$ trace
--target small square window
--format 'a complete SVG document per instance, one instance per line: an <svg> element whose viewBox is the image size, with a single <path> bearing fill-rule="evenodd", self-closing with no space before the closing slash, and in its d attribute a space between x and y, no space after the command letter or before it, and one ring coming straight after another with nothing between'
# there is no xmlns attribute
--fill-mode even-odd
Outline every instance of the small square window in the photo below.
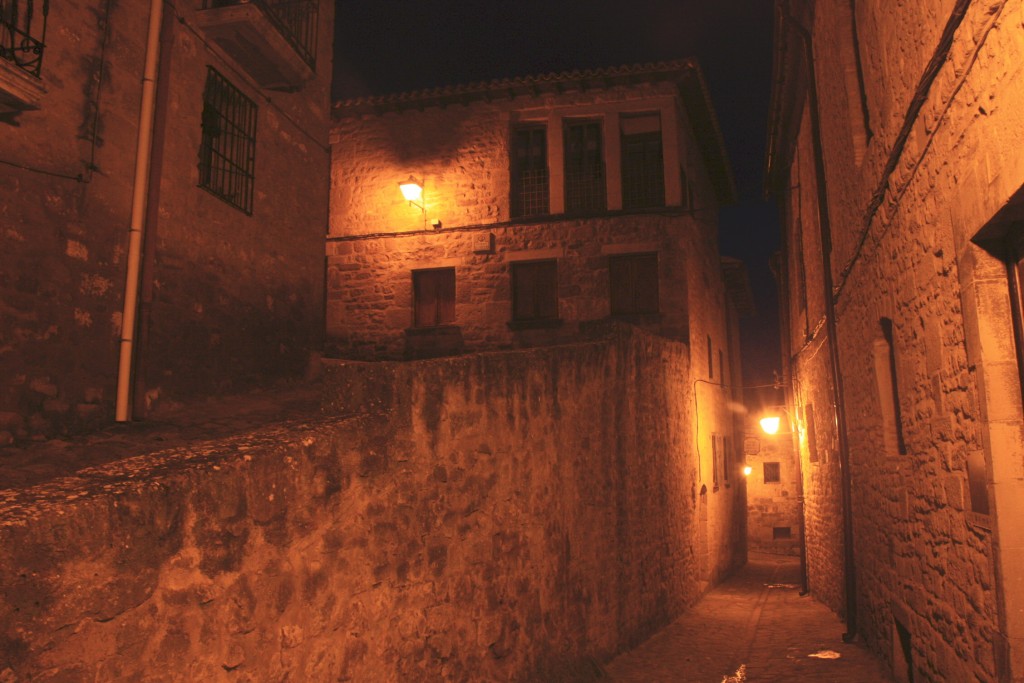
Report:
<svg viewBox="0 0 1024 683"><path fill-rule="evenodd" d="M609 257L610 306L612 315L652 314L659 312L658 261L656 253L628 254Z"/></svg>
<svg viewBox="0 0 1024 683"><path fill-rule="evenodd" d="M763 479L764 483L779 483L781 480L781 476L780 463L776 462L763 462Z"/></svg>
<svg viewBox="0 0 1024 683"><path fill-rule="evenodd" d="M555 259L532 262L518 262L512 264L513 320L523 321L555 320L558 315L558 289L557 266Z"/></svg>
<svg viewBox="0 0 1024 683"><path fill-rule="evenodd" d="M777 540L792 539L792 532L791 527L773 527L773 540Z"/></svg>
<svg viewBox="0 0 1024 683"><path fill-rule="evenodd" d="M257 105L210 66L209 67L203 97L202 124L202 138L199 153L199 186L251 216L254 179L254 164Z"/></svg>
<svg viewBox="0 0 1024 683"><path fill-rule="evenodd" d="M414 326L419 327L434 327L453 324L455 320L455 268L439 268L413 271L414 307Z"/></svg>

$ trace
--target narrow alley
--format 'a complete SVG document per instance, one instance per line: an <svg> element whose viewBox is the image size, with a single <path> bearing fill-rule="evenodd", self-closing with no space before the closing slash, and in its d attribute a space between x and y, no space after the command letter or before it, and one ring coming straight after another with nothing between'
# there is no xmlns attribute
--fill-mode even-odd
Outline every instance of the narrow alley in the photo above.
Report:
<svg viewBox="0 0 1024 683"><path fill-rule="evenodd" d="M618 657L604 668L608 677L617 683L697 682L730 683L750 682L813 681L819 683L871 683L891 681L882 664L859 643L842 642L843 625L832 612L811 597L799 595L799 563L797 558L751 552L747 565L735 575L712 590L696 605L667 627L635 649Z"/></svg>

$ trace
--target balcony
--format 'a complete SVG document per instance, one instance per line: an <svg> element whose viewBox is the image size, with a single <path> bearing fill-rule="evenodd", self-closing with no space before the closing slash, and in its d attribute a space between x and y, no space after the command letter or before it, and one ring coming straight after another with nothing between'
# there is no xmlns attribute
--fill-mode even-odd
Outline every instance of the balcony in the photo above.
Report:
<svg viewBox="0 0 1024 683"><path fill-rule="evenodd" d="M228 54L264 88L278 90L296 90L313 76L315 67L318 9L318 0L204 0L198 21L208 37Z"/></svg>
<svg viewBox="0 0 1024 683"><path fill-rule="evenodd" d="M39 78L41 69L49 4L48 0L39 3L32 0L0 0L0 115L30 109L37 109L41 98L45 91Z"/></svg>

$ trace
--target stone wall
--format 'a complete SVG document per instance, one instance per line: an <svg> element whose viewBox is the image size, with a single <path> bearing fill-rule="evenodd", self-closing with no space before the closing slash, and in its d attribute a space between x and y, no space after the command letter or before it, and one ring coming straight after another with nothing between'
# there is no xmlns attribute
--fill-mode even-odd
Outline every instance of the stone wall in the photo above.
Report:
<svg viewBox="0 0 1024 683"><path fill-rule="evenodd" d="M745 557L742 535L743 487L726 487L697 499L706 467L693 451L693 400L686 346L637 333L619 334L603 340L567 346L409 363L337 363L327 368L325 405L335 416L260 430L247 436L125 461L21 492L5 491L0 518L0 675L6 680L571 680L593 674L592 660L603 661L666 624Z"/></svg>
<svg viewBox="0 0 1024 683"><path fill-rule="evenodd" d="M784 424L777 435L767 435L751 424L744 434L745 452L745 465L751 468L751 473L746 477L747 497L747 540L748 550L783 555L798 555L800 550L800 471L793 450L793 435ZM765 463L778 465L779 476L777 481L765 481Z"/></svg>
<svg viewBox="0 0 1024 683"><path fill-rule="evenodd" d="M1019 217L1024 160L1013 152L1022 142L1024 4L1011 2L869 3L817 5L806 17L812 30L823 156L832 239L839 350L845 390L840 399L849 425L858 631L892 663L897 680L1022 680L1024 665L1024 587L1021 580L1021 506L1024 465L1020 383L1001 235L1019 232L1006 213ZM827 603L835 605L843 574L842 553L820 552L813 538L817 526L829 537L818 511L833 513L840 479L838 468L822 461L805 472L808 514L808 563L813 591L826 587ZM827 364L828 340L811 315L807 333L794 323L789 336L796 401L822 407L832 400ZM789 188L812 188L815 179L809 119L790 123L796 152L785 174ZM806 235L817 231L816 209L805 216L790 210L786 221ZM895 373L890 372L882 318L891 320ZM797 245L790 242L789 277L796 277ZM808 274L807 291L822 290L821 275ZM799 39L790 33L794 55L803 49ZM905 447L896 446L896 426L900 426ZM809 94L799 88L793 91L801 104Z"/></svg>
<svg viewBox="0 0 1024 683"><path fill-rule="evenodd" d="M322 239L327 220L327 130L332 49L333 2L321 1L317 76L296 93L268 92L255 86L244 70L209 43L198 23L196 2L166 3L154 152L154 191L148 216L139 337L139 407L251 385L263 378L299 374L322 340ZM15 438L42 438L104 422L112 416L125 281L125 265L149 3L90 0L51 7L40 81L47 91L39 107L0 123L4 142L0 171L0 446ZM257 104L254 201L252 217L197 187L204 86L209 64Z"/></svg>

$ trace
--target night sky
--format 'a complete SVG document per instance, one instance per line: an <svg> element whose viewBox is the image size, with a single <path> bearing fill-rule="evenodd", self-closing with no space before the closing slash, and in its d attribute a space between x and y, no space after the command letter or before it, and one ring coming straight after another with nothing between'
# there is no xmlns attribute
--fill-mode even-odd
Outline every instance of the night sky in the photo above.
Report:
<svg viewBox="0 0 1024 683"><path fill-rule="evenodd" d="M730 158L740 200L721 212L721 252L747 263L758 315L743 322L745 384L770 383L779 364L776 287L767 265L769 255L779 247L775 206L762 200L762 172L771 71L772 1L766 0L522 0L518 2L473 0L339 0L336 7L334 99L383 94L507 77L696 57L704 70Z"/></svg>

